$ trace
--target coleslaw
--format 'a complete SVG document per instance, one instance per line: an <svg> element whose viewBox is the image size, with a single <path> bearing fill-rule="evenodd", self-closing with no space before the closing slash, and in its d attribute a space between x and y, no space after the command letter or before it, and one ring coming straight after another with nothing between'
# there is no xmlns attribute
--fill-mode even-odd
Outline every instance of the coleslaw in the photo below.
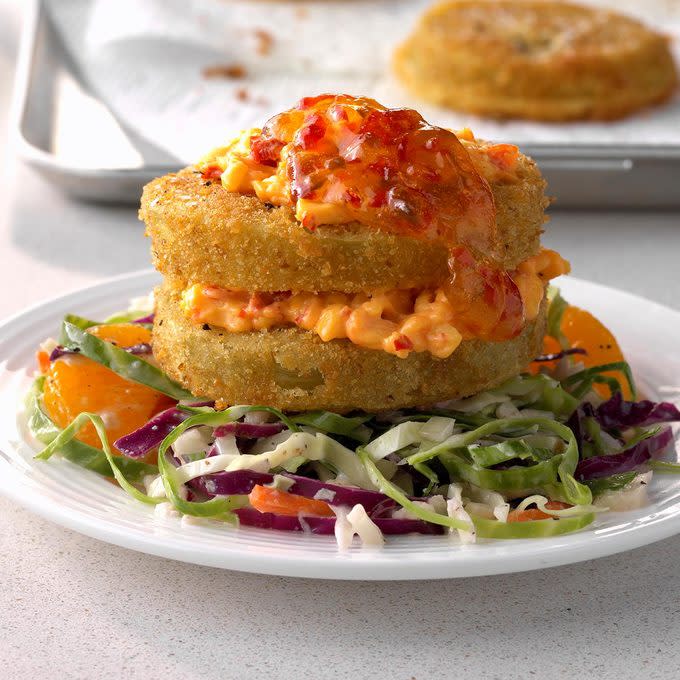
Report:
<svg viewBox="0 0 680 680"><path fill-rule="evenodd" d="M149 342L139 342L126 346L105 339L106 328L126 324L144 329L154 320L147 302L136 300L132 311L98 322L71 315L64 319L59 340L43 345L40 371L27 398L28 429L45 447L36 457L46 461L56 453L84 468L114 479L130 496L162 513L266 529L334 535L341 549L347 549L356 535L363 546L379 547L387 536L414 533L447 535L457 542L553 536L582 529L592 523L600 511L632 509L646 503L646 489L654 473L679 472L680 464L660 459L673 447L674 437L669 423L680 421L680 412L674 404L638 399L631 370L624 360L591 366L588 347L574 346L564 331L563 317L569 305L552 289L547 332L553 350L537 358L530 369L498 387L473 396L428 407L387 412L338 414L326 411L287 413L266 405L236 405L220 409L174 382L154 363ZM91 361L129 383L144 387L163 398L144 423L110 442L111 414L100 409L84 410L62 427L46 405L45 390L56 362ZM98 443L81 438L85 427L93 427Z"/></svg>

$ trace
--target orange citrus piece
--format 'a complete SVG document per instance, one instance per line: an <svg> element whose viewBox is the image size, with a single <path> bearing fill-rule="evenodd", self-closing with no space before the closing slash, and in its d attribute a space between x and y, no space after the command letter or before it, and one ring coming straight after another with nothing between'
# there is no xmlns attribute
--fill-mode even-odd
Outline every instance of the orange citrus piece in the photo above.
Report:
<svg viewBox="0 0 680 680"><path fill-rule="evenodd" d="M610 363L625 361L623 354L615 338L609 329L588 311L570 305L565 309L561 323L561 331L567 339L570 348L584 348L588 353L574 357L587 368ZM631 399L632 395L624 375L617 371L611 371L603 374L614 377L620 382L624 399ZM549 336L545 336L543 344L543 354L558 353L561 349L558 341ZM611 394L609 387L603 384L595 384L594 389L604 398L609 398ZM531 363L530 371L537 374L542 366L553 367L555 362Z"/></svg>
<svg viewBox="0 0 680 680"><path fill-rule="evenodd" d="M121 347L130 347L139 344L151 342L151 331L145 327L138 324L122 323L118 324L106 324L92 327L87 329L87 332L98 338L112 343Z"/></svg>
<svg viewBox="0 0 680 680"><path fill-rule="evenodd" d="M83 356L68 355L52 362L46 373L43 400L48 415L61 428L68 426L77 415L84 411L96 413L102 417L110 443L139 428L157 413L173 405L174 400L146 386L126 380L104 366ZM151 333L145 328L130 324L116 324L88 329L93 335L125 347L149 341ZM89 423L76 435L79 440L97 448L102 448L93 425Z"/></svg>
<svg viewBox="0 0 680 680"><path fill-rule="evenodd" d="M45 351L40 350L36 354L36 360L41 374L42 373L46 373L50 366L49 354Z"/></svg>
<svg viewBox="0 0 680 680"><path fill-rule="evenodd" d="M330 506L325 502L320 500L307 498L274 488L261 485L255 485L248 497L251 505L260 512L268 512L288 516L306 515L324 517L333 517L334 513Z"/></svg>
<svg viewBox="0 0 680 680"><path fill-rule="evenodd" d="M524 510L514 510L510 511L507 518L507 522L521 522L546 519L554 519L553 515L544 512L537 508L528 508ZM550 500L546 503L545 508L552 510L557 510L566 509L573 506L562 502Z"/></svg>

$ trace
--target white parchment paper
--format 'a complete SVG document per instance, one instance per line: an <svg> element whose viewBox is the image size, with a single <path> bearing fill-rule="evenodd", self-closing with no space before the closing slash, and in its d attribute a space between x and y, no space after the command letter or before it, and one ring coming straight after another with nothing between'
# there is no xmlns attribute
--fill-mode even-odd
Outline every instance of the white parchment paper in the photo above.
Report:
<svg viewBox="0 0 680 680"><path fill-rule="evenodd" d="M411 96L391 77L389 65L393 49L407 34L430 0L159 0L45 0L53 22L85 82L124 125L182 161L189 163L245 126L261 125L269 116L293 105L298 98L329 91L371 95L386 105L415 107L434 124L458 128L469 125L478 136L523 144L537 143L575 146L580 144L647 145L680 144L680 98L622 121L603 123L545 124L517 121L500 123L427 105ZM616 3L594 2L635 14L672 36L675 53L680 61L680 1L622 0ZM205 77L211 66L242 73L241 77Z"/></svg>

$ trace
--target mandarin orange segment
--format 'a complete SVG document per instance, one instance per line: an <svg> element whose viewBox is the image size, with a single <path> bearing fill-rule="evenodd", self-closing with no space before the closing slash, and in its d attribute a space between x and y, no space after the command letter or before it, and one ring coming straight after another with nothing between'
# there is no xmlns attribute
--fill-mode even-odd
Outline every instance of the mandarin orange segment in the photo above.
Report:
<svg viewBox="0 0 680 680"><path fill-rule="evenodd" d="M577 360L587 368L610 363L625 361L623 354L613 334L595 317L589 312L571 305L565 309L561 323L561 331L567 339L571 348L582 348L588 352L584 355L578 355ZM616 378L621 383L624 399L632 399L632 394L625 378L620 372L612 371L604 374ZM548 354L560 352L561 348L557 340L549 336L545 336L543 344L543 353ZM604 398L609 398L611 394L609 388L602 384L595 384L594 389ZM530 368L531 373L538 373L541 366L553 367L555 362L533 363Z"/></svg>
<svg viewBox="0 0 680 680"><path fill-rule="evenodd" d="M612 333L596 318L589 312L574 306L569 306L564 313L561 325L562 331L569 340L572 346L586 349L588 353L583 359L583 363L587 366L593 366L625 360L617 342Z"/></svg>
<svg viewBox="0 0 680 680"><path fill-rule="evenodd" d="M38 364L39 369L42 374L46 373L50 366L49 354L45 351L41 350L36 353L36 360Z"/></svg>
<svg viewBox="0 0 680 680"><path fill-rule="evenodd" d="M44 404L48 415L61 428L67 427L77 415L84 411L94 412L102 416L110 443L144 425L152 416L174 404L173 400L148 387L126 380L104 366L82 356L67 356L53 362L47 371L44 387ZM77 439L97 448L101 448L100 441L93 426L89 424L79 432ZM121 341L121 345L127 346L132 335L123 334L117 336ZM137 338L144 337L140 333Z"/></svg>
<svg viewBox="0 0 680 680"><path fill-rule="evenodd" d="M87 332L100 339L113 343L120 347L130 347L139 344L151 342L151 331L142 325L127 323L121 323L119 324L105 324L88 328Z"/></svg>

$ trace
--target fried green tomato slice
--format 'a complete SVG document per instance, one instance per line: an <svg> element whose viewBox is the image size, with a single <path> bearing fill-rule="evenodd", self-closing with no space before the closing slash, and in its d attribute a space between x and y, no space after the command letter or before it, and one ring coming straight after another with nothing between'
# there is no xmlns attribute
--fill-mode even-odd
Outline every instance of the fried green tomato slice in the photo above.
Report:
<svg viewBox="0 0 680 680"><path fill-rule="evenodd" d="M395 53L394 66L397 75L412 92L424 100L453 109L496 118L520 118L555 122L577 120L613 120L668 99L677 87L678 78L667 36L652 30L632 18L615 12L560 1L530 0L450 0L432 6L423 14L414 31Z"/></svg>
<svg viewBox="0 0 680 680"><path fill-rule="evenodd" d="M193 324L180 309L180 289L166 281L156 292L156 313L153 334L154 354L162 369L197 396L218 400L228 404L264 404L287 410L326 409L344 413L354 409L378 411L433 404L448 399L464 397L495 386L522 371L541 350L545 324L545 303L536 320L529 323L518 337L504 342L464 341L450 357L439 360L427 352L413 353L404 360L382 351L366 349L345 340L323 341L313 333L295 328L237 334L215 327Z"/></svg>
<svg viewBox="0 0 680 680"><path fill-rule="evenodd" d="M145 186L140 215L152 240L153 264L163 275L189 284L202 283L243 290L377 292L397 288L435 287L448 277L448 250L443 244L390 234L356 223L341 225L323 225L314 231L307 231L295 220L293 210L289 206L275 207L263 203L255 197L226 191L219 182L206 180L193 168L159 178ZM491 185L496 206L498 233L505 268L511 269L538 251L547 200L544 194L545 183L533 161L520 153L514 158L511 171L495 165L484 152L485 142L464 142L478 169Z"/></svg>

